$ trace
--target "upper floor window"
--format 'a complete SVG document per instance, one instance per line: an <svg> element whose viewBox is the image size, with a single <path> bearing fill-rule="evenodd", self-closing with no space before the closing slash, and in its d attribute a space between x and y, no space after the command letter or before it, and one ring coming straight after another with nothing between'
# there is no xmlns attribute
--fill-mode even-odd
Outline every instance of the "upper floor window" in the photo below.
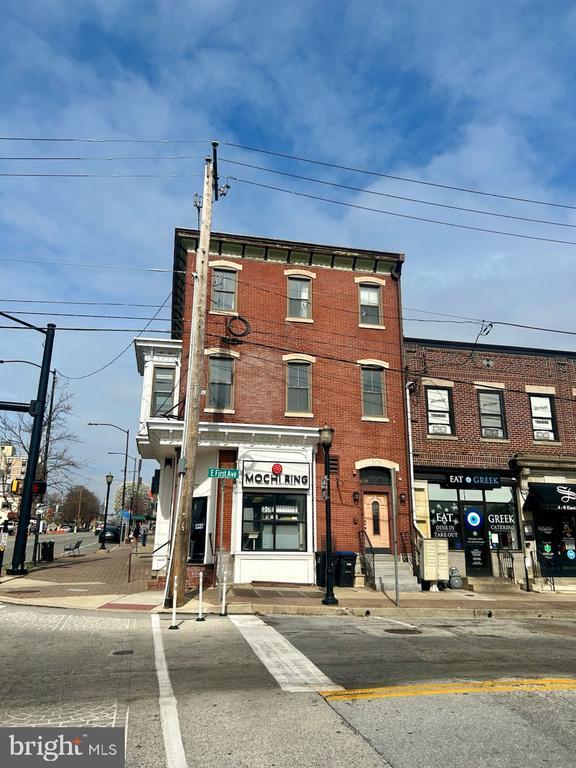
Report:
<svg viewBox="0 0 576 768"><path fill-rule="evenodd" d="M233 402L234 366L234 359L230 357L218 357L214 356L209 358L208 375L207 408L217 410L233 409Z"/></svg>
<svg viewBox="0 0 576 768"><path fill-rule="evenodd" d="M359 285L360 321L360 325L382 326L382 298L381 286L366 283Z"/></svg>
<svg viewBox="0 0 576 768"><path fill-rule="evenodd" d="M553 404L553 397L546 395L530 395L530 402L534 440L541 441L553 441L557 440L557 429Z"/></svg>
<svg viewBox="0 0 576 768"><path fill-rule="evenodd" d="M452 435L455 433L452 403L452 393L450 388L442 387L426 387L426 394L427 420L428 434L445 435Z"/></svg>
<svg viewBox="0 0 576 768"><path fill-rule="evenodd" d="M287 412L304 413L310 413L312 409L311 404L311 364L307 362L292 361L287 363L287 385L286 408Z"/></svg>
<svg viewBox="0 0 576 768"><path fill-rule="evenodd" d="M236 310L237 281L237 271L218 268L213 268L212 275L212 285L211 304L210 309L214 311L233 312Z"/></svg>
<svg viewBox="0 0 576 768"><path fill-rule="evenodd" d="M506 428L504 414L504 407L503 392L494 390L483 390L478 392L478 396L481 430L481 436L484 438L506 438Z"/></svg>
<svg viewBox="0 0 576 768"><path fill-rule="evenodd" d="M384 369L377 367L361 367L362 391L362 415L365 417L386 417L386 397Z"/></svg>
<svg viewBox="0 0 576 768"><path fill-rule="evenodd" d="M311 319L311 280L305 277L291 276L288 279L288 312L287 317L290 319Z"/></svg>
<svg viewBox="0 0 576 768"><path fill-rule="evenodd" d="M175 369L171 367L154 367L153 382L151 404L151 417L162 416L171 411L173 403L173 399L175 378Z"/></svg>

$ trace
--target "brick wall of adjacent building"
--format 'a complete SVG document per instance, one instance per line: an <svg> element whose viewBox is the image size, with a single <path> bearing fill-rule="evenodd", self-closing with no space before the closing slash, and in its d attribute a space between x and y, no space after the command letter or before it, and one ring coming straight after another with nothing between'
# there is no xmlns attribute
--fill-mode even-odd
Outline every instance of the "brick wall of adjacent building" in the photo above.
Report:
<svg viewBox="0 0 576 768"><path fill-rule="evenodd" d="M414 457L417 466L481 467L508 468L508 461L514 454L523 453L557 456L576 456L576 450L576 353L509 347L435 342L407 338L405 347L409 381L415 382L410 401ZM428 435L424 380L434 378L451 381L454 385L452 389L456 439ZM507 435L506 440L481 438L479 409L476 385L480 382L503 384ZM529 396L526 385L534 387L553 387L558 437L558 442L534 441Z"/></svg>
<svg viewBox="0 0 576 768"><path fill-rule="evenodd" d="M333 538L337 549L358 549L358 533L362 527L361 504L353 504L353 491L361 491L354 463L361 459L382 458L399 463L398 494L409 496L409 473L405 424L401 326L399 306L399 283L388 274L371 275L387 280L383 290L384 329L359 328L358 277L369 273L309 266L301 268L317 275L312 281L312 323L287 321L287 280L284 269L296 269L296 265L221 256L213 257L242 264L242 270L238 274L238 313L250 323L251 331L240 343L228 348L240 355L235 368L234 414L208 413L204 411L206 397L202 398L201 421L293 425L317 428L326 423L335 429L332 454L339 457L340 467L338 476L332 479ZM313 418L285 417L286 375L282 356L290 353L302 353L317 357L312 369ZM379 359L389 364L386 374L388 423L362 421L360 368L355 361L360 359ZM206 328L206 347L227 347L221 340L226 334L227 316L208 312ZM191 282L188 278L183 325L183 372L187 371L192 297ZM409 530L409 503L399 505L399 529ZM323 474L323 455L319 451L317 467L317 488ZM195 253L188 252L188 276L195 267ZM324 540L323 514L319 514L319 544ZM185 379L183 375L180 401L185 399ZM323 502L318 499L318 510L323 509Z"/></svg>

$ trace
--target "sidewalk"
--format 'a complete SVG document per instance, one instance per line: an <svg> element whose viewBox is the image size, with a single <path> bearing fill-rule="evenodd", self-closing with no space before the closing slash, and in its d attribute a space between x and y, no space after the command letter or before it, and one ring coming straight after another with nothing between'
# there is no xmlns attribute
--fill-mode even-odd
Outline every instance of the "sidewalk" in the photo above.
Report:
<svg viewBox="0 0 576 768"><path fill-rule="evenodd" d="M363 588L335 588L338 606L323 606L323 591L316 586L258 585L233 585L227 590L226 612L239 614L338 615L408 618L444 617L545 618L576 619L576 594L544 593L477 594L462 590L449 590L442 592L417 592L401 593L398 608L390 596ZM163 612L164 591L148 590L151 559L145 550L135 551L131 545L122 545L104 551L96 550L88 554L58 557L53 563L38 565L25 577L4 576L0 580L0 602L77 610L113 610ZM217 587L204 592L203 612L217 614L221 613L221 593ZM179 615L196 615L199 609L197 594L178 610Z"/></svg>

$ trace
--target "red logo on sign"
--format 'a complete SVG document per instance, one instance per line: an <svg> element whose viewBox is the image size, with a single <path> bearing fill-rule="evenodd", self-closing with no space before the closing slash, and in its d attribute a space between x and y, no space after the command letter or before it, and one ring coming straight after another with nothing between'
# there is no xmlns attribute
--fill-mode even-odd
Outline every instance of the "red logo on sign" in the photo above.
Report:
<svg viewBox="0 0 576 768"><path fill-rule="evenodd" d="M275 475L280 475L282 472L282 465L277 463L272 466L272 473Z"/></svg>

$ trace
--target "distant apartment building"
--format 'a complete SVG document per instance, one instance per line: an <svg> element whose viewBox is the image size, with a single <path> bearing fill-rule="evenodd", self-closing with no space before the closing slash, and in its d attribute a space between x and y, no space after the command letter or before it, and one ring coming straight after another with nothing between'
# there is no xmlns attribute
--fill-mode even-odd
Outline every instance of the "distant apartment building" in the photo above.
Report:
<svg viewBox="0 0 576 768"><path fill-rule="evenodd" d="M576 576L576 353L529 348L408 338L405 342L411 412L416 528L421 535L448 539L451 561L470 579L511 576L521 584L540 575L551 575L558 579Z"/></svg>
<svg viewBox="0 0 576 768"><path fill-rule="evenodd" d="M21 496L11 493L12 480L23 480L25 476L27 464L27 457L16 455L15 448L11 445L0 445L0 521L14 516L18 514Z"/></svg>
<svg viewBox="0 0 576 768"><path fill-rule="evenodd" d="M324 460L318 430L326 424L335 430L331 452L332 524L334 549L358 552L364 546L384 555L392 550L392 510L395 505L401 542L407 539L411 527L408 447L406 429L399 285L403 254L213 233L210 246L208 303L200 423L200 440L195 482L189 562L209 572L219 558L235 584L258 581L310 584L316 582L315 553L325 547ZM198 231L178 229L175 236L171 340L137 338L135 344L137 363L143 382L138 448L143 458L157 460L160 469L155 544L154 570L161 571L166 566L178 487L178 462L181 457L192 298ZM209 476L214 468L238 468L239 479L219 481ZM396 505L392 499L392 473L396 473Z"/></svg>

